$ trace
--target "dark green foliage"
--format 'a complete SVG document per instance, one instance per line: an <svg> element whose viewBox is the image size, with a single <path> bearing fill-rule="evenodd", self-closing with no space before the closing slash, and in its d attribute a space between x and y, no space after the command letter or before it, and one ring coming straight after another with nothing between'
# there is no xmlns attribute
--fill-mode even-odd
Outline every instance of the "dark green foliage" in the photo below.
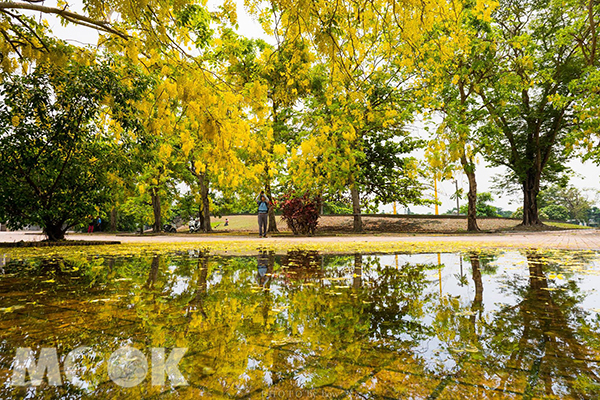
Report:
<svg viewBox="0 0 600 400"><path fill-rule="evenodd" d="M50 240L62 240L66 230L97 215L103 204L109 200L109 173L114 170L120 153L119 145L111 135L99 126L97 119L102 111L109 111L108 103L124 128L136 128L135 120L127 118L132 114L128 100L140 95L140 86L129 89L120 84L119 77L109 64L88 66L72 65L63 70L56 67L40 66L32 74L7 76L0 87L0 91L3 101L0 105L0 179L2 186L0 193L0 220L5 220L10 228L17 229L29 225L40 225Z"/></svg>
<svg viewBox="0 0 600 400"><path fill-rule="evenodd" d="M382 127L377 132L371 135L365 135L363 139L364 158L360 165L360 183L365 194L377 204L388 204L395 201L405 206L409 204L423 204L422 196L423 186L410 172L411 166L409 165L412 160L407 154L423 146L422 142L392 131L385 131ZM401 137L400 141L393 140Z"/></svg>
<svg viewBox="0 0 600 400"><path fill-rule="evenodd" d="M548 219L552 220L563 221L567 221L569 218L569 212L567 208L562 205L556 204L551 204L540 209L540 214L544 214Z"/></svg>
<svg viewBox="0 0 600 400"><path fill-rule="evenodd" d="M489 204L495 200L489 192L481 192L477 194L477 207L476 205L477 216L496 217L500 217L500 209L497 207ZM468 205L464 205L460 207L460 214L466 214L468 210Z"/></svg>
<svg viewBox="0 0 600 400"><path fill-rule="evenodd" d="M541 209L549 219L564 221L571 220L576 220L583 223L587 223L589 210L591 209L592 203L583 191L575 187L565 184L556 184L548 187L541 191L539 195L539 203Z"/></svg>
<svg viewBox="0 0 600 400"><path fill-rule="evenodd" d="M323 214L352 214L352 205L348 201L344 201L340 200L341 201L325 201L323 205Z"/></svg>
<svg viewBox="0 0 600 400"><path fill-rule="evenodd" d="M599 208L595 206L588 210L588 219L589 225L594 226L600 226L600 208Z"/></svg>

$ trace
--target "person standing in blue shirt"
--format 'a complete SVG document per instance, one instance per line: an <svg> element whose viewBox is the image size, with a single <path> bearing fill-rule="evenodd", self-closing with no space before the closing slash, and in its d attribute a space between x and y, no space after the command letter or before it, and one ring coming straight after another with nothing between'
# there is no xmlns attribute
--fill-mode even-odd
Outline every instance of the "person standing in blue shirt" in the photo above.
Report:
<svg viewBox="0 0 600 400"><path fill-rule="evenodd" d="M270 200L264 193L262 190L255 200L258 205L258 217L259 233L259 237L266 237L267 232L268 214L269 209L270 205Z"/></svg>

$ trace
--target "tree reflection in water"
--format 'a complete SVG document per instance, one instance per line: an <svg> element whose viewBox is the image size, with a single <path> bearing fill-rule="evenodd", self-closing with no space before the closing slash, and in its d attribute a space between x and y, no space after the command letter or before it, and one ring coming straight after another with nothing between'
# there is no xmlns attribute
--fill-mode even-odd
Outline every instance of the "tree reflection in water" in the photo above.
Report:
<svg viewBox="0 0 600 400"><path fill-rule="evenodd" d="M516 305L502 308L491 322L488 328L495 339L490 347L499 353L510 356L505 362L515 368L527 371L527 386L525 390L526 397L573 398L597 398L600 393L600 380L598 376L598 350L597 343L589 342L590 336L589 327L585 322L587 312L576 306L584 297L572 279L558 288L549 285L546 269L540 255L528 251L527 256L529 276L527 280L515 280L508 286L515 297L520 300Z"/></svg>
<svg viewBox="0 0 600 400"><path fill-rule="evenodd" d="M561 262L533 252L509 255L522 259L520 268L510 264L502 253L443 254L440 267L436 255L330 255L292 251L282 256L263 250L255 257L214 257L204 252L165 254L141 258L8 261L0 278L0 295L4 312L0 314L0 398L44 397L49 398L213 397L258 398L331 398L335 397L386 398L597 398L600 392L598 375L600 324L597 314L581 306L583 299L596 294L579 288L583 272L565 271L566 280L549 279L549 271L561 271ZM8 379L17 347L30 347L37 352L43 347L55 347L62 356L78 346L91 346L95 358L82 366L86 387L79 389L65 380L64 386L52 387L45 383L37 388L10 387ZM107 379L105 361L115 349L132 345L148 355L150 347L189 348L179 367L190 386L152 386L149 377L136 388L121 388ZM586 274L585 279L599 279Z"/></svg>

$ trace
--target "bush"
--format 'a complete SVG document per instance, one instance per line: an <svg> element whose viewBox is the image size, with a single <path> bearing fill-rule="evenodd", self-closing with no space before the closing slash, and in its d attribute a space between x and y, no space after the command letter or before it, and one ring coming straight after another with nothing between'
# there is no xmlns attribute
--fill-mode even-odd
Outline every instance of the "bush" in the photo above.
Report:
<svg viewBox="0 0 600 400"><path fill-rule="evenodd" d="M319 196L315 197L311 197L306 193L300 197L295 194L288 194L284 196L281 202L282 218L295 235L302 234L306 234L313 235L318 224L318 220L320 216L321 200Z"/></svg>
<svg viewBox="0 0 600 400"><path fill-rule="evenodd" d="M517 219L523 218L523 209L522 207L518 207L517 210L512 213L511 218L519 218Z"/></svg>
<svg viewBox="0 0 600 400"><path fill-rule="evenodd" d="M548 219L560 221L567 221L569 218L569 210L565 206L556 204L551 204L547 206L540 209L540 214L543 213L547 215Z"/></svg>

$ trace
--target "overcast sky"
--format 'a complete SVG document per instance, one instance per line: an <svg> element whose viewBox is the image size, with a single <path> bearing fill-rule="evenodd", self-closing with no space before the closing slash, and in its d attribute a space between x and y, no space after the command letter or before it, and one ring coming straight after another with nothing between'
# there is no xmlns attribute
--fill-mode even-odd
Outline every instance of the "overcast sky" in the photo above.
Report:
<svg viewBox="0 0 600 400"><path fill-rule="evenodd" d="M57 20L50 17L44 16L50 23L52 29L56 35L73 43L96 45L98 36L97 32L92 29L70 25L66 27L61 26ZM571 183L577 187L583 189L600 190L600 167L590 162L583 164L575 159L568 164L577 174L571 179ZM238 13L239 33L245 36L255 38L261 38L272 43L271 38L263 32L260 24L245 12L242 2L238 0ZM492 168L480 159L476 172L479 192L490 191L494 175L507 173L504 168ZM439 200L443 203L439 208L439 212L442 213L456 206L456 201L449 198L455 192L455 184L454 180L438 183L438 189ZM494 194L495 204L503 209L515 211L520 205L521 199L510 198L506 195ZM410 207L411 211L419 213L434 213L434 206L429 207ZM460 188L468 190L468 182L463 175L458 175L457 180ZM209 8L213 8L219 1L208 0ZM75 11L79 2L71 1L71 10ZM393 205L387 205L382 209L386 212L391 212ZM402 213L406 210L399 207L397 212ZM47 1L46 5L51 6L54 2ZM417 132L422 136L425 132ZM600 197L595 200L600 203ZM466 200L461 200L462 205Z"/></svg>

